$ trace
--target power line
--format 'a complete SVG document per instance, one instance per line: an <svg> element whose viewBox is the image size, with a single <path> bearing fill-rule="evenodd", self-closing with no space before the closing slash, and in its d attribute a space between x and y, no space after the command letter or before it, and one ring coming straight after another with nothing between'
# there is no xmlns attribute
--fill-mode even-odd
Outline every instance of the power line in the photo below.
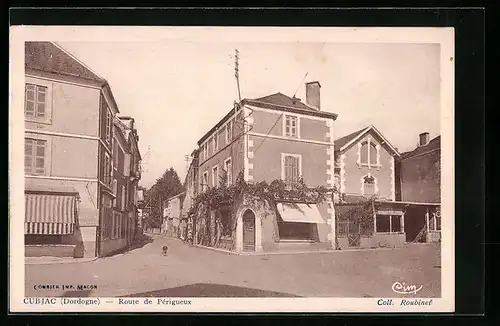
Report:
<svg viewBox="0 0 500 326"><path fill-rule="evenodd" d="M307 77L308 73L307 71L306 73L300 82L296 90L293 95L294 98L295 96L303 82L306 77Z"/></svg>
<svg viewBox="0 0 500 326"><path fill-rule="evenodd" d="M307 77L308 73L307 71L306 73L300 82L295 92L294 91L293 97L295 97L295 96L302 84L305 78ZM327 42L323 42L322 46L318 53L318 55L321 54L326 43Z"/></svg>
<svg viewBox="0 0 500 326"><path fill-rule="evenodd" d="M254 155L255 154L264 142L266 140L267 140L269 135L276 125L278 121L282 118L282 115L280 115L276 120L273 125L268 132L262 141L259 145L254 151Z"/></svg>

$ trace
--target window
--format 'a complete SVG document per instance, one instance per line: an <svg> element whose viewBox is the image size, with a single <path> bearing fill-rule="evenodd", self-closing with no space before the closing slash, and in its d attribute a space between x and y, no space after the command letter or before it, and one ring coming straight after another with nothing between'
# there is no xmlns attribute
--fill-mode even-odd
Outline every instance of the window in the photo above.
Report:
<svg viewBox="0 0 500 326"><path fill-rule="evenodd" d="M123 221L123 217L121 213L117 212L113 212L112 234L111 237L113 239L117 239L122 237Z"/></svg>
<svg viewBox="0 0 500 326"><path fill-rule="evenodd" d="M113 222L114 215L112 210L110 207L110 203L106 196L102 196L101 205L101 211L103 223L102 232L103 239L107 239L111 238L112 234Z"/></svg>
<svg viewBox="0 0 500 326"><path fill-rule="evenodd" d="M42 175L46 174L45 163L47 151L47 142L44 140L31 139L27 138L25 140L25 173L31 174Z"/></svg>
<svg viewBox="0 0 500 326"><path fill-rule="evenodd" d="M106 142L109 144L111 144L112 120L112 116L111 112L107 109L106 110L106 128L105 132Z"/></svg>
<svg viewBox="0 0 500 326"><path fill-rule="evenodd" d="M118 168L118 141L115 139L113 143L113 166L116 171Z"/></svg>
<svg viewBox="0 0 500 326"><path fill-rule="evenodd" d="M208 187L208 171L205 171L202 176L201 190L203 191L207 189Z"/></svg>
<svg viewBox="0 0 500 326"><path fill-rule="evenodd" d="M440 211L435 211L437 212L430 213L429 216L429 230L432 231L440 231L441 229L441 218Z"/></svg>
<svg viewBox="0 0 500 326"><path fill-rule="evenodd" d="M229 143L232 139L233 135L232 120L229 120L226 126L226 143L229 144Z"/></svg>
<svg viewBox="0 0 500 326"><path fill-rule="evenodd" d="M298 136L298 118L295 116L285 115L285 136L289 137L293 137L297 138Z"/></svg>
<svg viewBox="0 0 500 326"><path fill-rule="evenodd" d="M315 224L310 223L290 222L286 222L278 221L278 230L280 239L285 240L314 240L313 231Z"/></svg>
<svg viewBox="0 0 500 326"><path fill-rule="evenodd" d="M214 166L212 170L212 185L213 187L217 187L219 182L218 166Z"/></svg>
<svg viewBox="0 0 500 326"><path fill-rule="evenodd" d="M229 186L232 184L232 163L231 158L227 158L224 163L224 167L226 174L227 179L226 181L226 185Z"/></svg>
<svg viewBox="0 0 500 326"><path fill-rule="evenodd" d="M121 209L123 212L126 208L126 190L125 185L122 185L121 190Z"/></svg>
<svg viewBox="0 0 500 326"><path fill-rule="evenodd" d="M47 109L48 88L45 86L36 85L27 83L25 86L25 117L38 118L45 119L47 116Z"/></svg>
<svg viewBox="0 0 500 326"><path fill-rule="evenodd" d="M339 174L335 174L334 177L334 185L337 190L340 191L340 176Z"/></svg>
<svg viewBox="0 0 500 326"><path fill-rule="evenodd" d="M401 221L402 217L401 215L385 215L377 214L376 217L376 232L383 233L397 233L404 232L402 229L402 225Z"/></svg>
<svg viewBox="0 0 500 326"><path fill-rule="evenodd" d="M202 146L203 150L203 160L204 160L208 159L209 155L208 148L208 142L207 142Z"/></svg>
<svg viewBox="0 0 500 326"><path fill-rule="evenodd" d="M117 208L118 206L118 199L119 201L118 192L118 188L117 181L115 178L112 183L112 187L113 195L115 196L113 200L113 207Z"/></svg>
<svg viewBox="0 0 500 326"><path fill-rule="evenodd" d="M377 144L370 139L368 139L368 140L361 143L360 142L359 151L359 159L358 163L362 165L373 166L379 166L379 148Z"/></svg>
<svg viewBox="0 0 500 326"><path fill-rule="evenodd" d="M217 131L213 137L213 153L215 154L218 150L218 133Z"/></svg>
<svg viewBox="0 0 500 326"><path fill-rule="evenodd" d="M363 184L362 185L362 191L363 195L367 196L371 196L375 194L376 193L375 184L375 178L371 176L365 176L362 180Z"/></svg>
<svg viewBox="0 0 500 326"><path fill-rule="evenodd" d="M288 184L292 184L298 182L301 175L301 156L292 154L282 154L282 179Z"/></svg>
<svg viewBox="0 0 500 326"><path fill-rule="evenodd" d="M109 155L106 151L104 158L104 183L108 185L110 185L112 181L111 178L111 169L112 171L111 160Z"/></svg>

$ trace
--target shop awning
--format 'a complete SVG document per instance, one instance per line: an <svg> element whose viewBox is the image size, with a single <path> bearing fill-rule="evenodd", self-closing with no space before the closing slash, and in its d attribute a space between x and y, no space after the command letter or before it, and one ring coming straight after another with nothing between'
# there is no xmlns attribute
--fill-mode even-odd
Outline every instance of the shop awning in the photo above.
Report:
<svg viewBox="0 0 500 326"><path fill-rule="evenodd" d="M322 217L320 213L316 204L292 203L278 203L277 206L278 211L283 221L288 222L314 223L316 224L321 223L326 223Z"/></svg>
<svg viewBox="0 0 500 326"><path fill-rule="evenodd" d="M55 194L43 193L25 193L25 234L54 235L59 235L72 234L74 231L74 227L76 220L76 206L77 198L75 194L65 194L59 193Z"/></svg>

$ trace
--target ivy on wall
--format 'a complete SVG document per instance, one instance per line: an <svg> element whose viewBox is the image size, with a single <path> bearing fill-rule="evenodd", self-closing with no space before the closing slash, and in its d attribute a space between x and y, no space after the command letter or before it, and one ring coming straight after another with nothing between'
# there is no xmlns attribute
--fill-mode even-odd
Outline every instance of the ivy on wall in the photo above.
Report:
<svg viewBox="0 0 500 326"><path fill-rule="evenodd" d="M224 230L230 230L230 240L235 240L236 222L236 213L244 198L255 205L266 205L268 209L263 209L266 218L269 214L270 210L276 212L277 202L300 202L320 204L330 198L333 203L334 195L339 193L336 188L331 189L323 186L308 187L302 178L296 184L286 184L283 180L277 179L269 183L264 181L256 183L248 183L244 180L243 173L240 173L232 185L227 186L227 174L223 171L218 187L210 188L196 196L187 215L193 219L195 243L207 246L218 247L225 245L222 240ZM356 223L367 223L373 227L373 213L374 196L353 206L349 211L336 213L337 219L356 221Z"/></svg>

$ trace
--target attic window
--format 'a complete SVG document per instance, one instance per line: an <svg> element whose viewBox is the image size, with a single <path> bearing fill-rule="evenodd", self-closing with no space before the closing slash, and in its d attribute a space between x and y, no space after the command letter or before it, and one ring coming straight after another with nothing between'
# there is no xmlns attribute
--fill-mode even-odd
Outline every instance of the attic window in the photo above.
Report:
<svg viewBox="0 0 500 326"><path fill-rule="evenodd" d="M358 165L361 165L371 167L380 167L380 146L373 141L372 139L368 138L367 140L358 144Z"/></svg>

